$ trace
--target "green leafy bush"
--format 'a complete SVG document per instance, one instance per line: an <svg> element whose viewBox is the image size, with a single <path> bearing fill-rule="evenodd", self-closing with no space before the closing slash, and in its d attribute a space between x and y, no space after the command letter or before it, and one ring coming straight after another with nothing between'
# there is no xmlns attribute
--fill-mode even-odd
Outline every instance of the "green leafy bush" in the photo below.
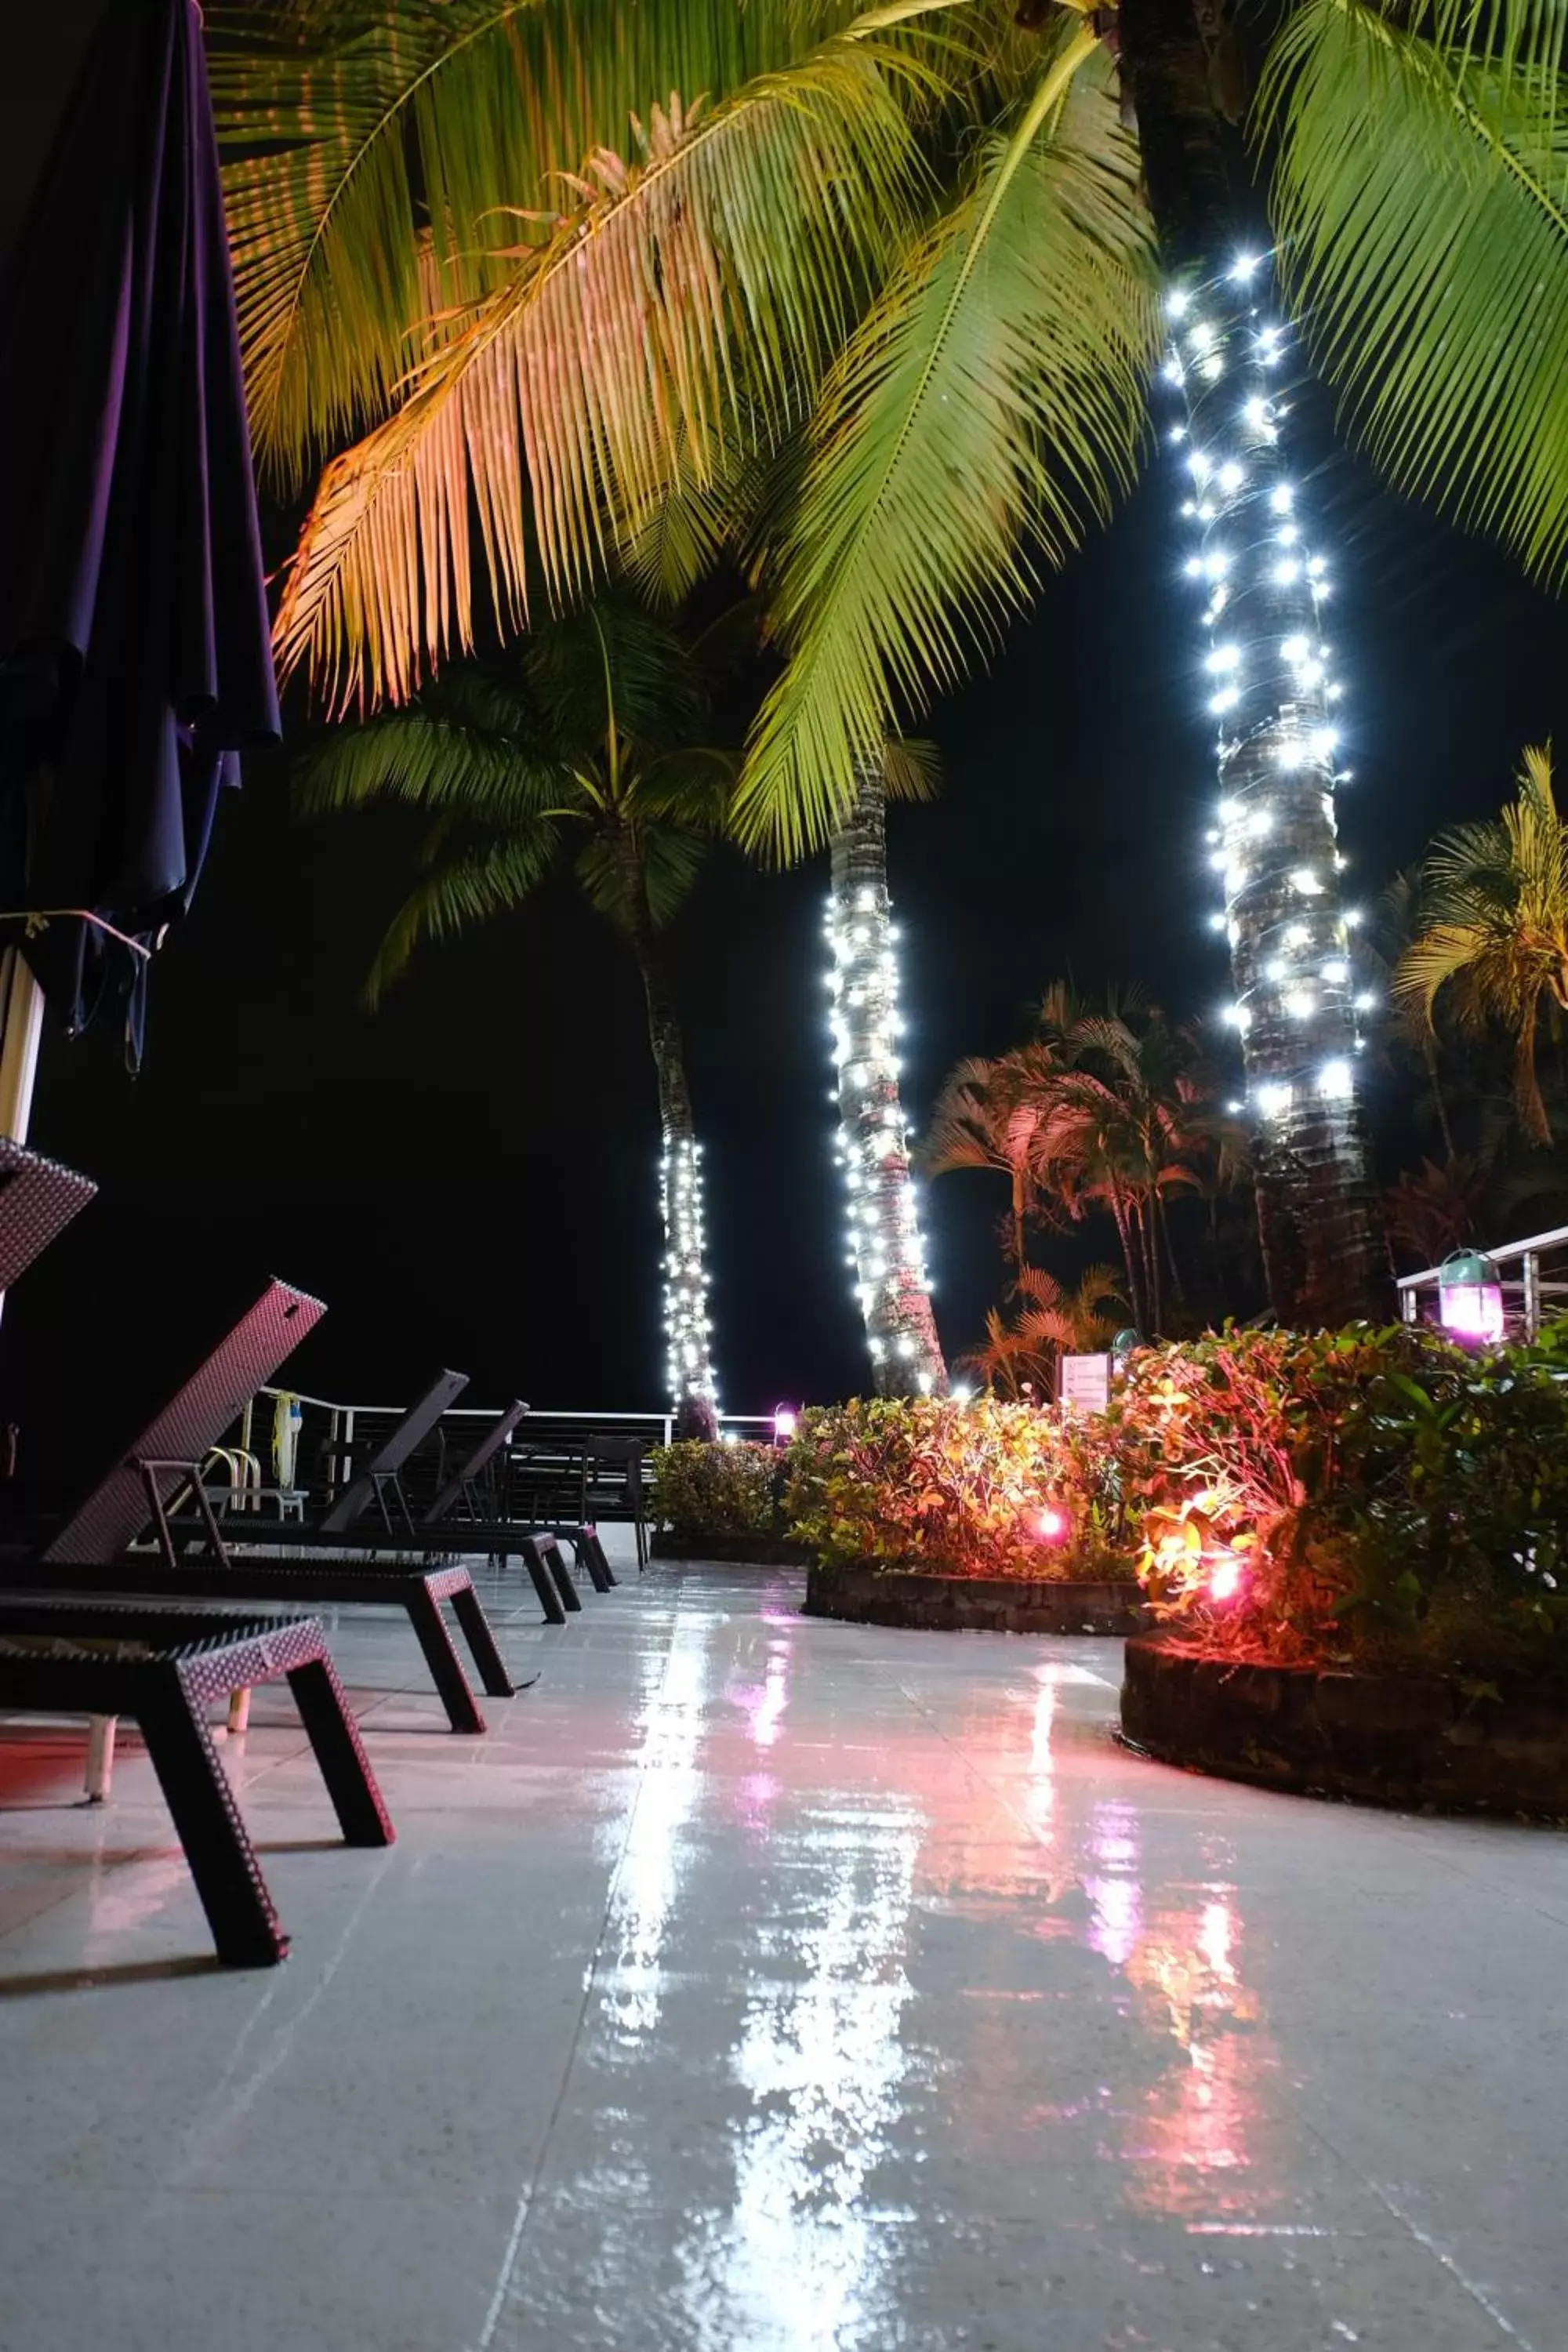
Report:
<svg viewBox="0 0 1568 2352"><path fill-rule="evenodd" d="M1030 1406L984 1398L963 1403L949 1400L865 1401L806 1412L791 1449L785 1505L793 1535L830 1563L879 1562L889 1568L924 1568L978 1577L1061 1578L1131 1574L1120 1507L1100 1460L1090 1458L1079 1431Z"/></svg>
<svg viewBox="0 0 1568 2352"><path fill-rule="evenodd" d="M713 1537L766 1537L779 1532L775 1492L781 1464L774 1447L753 1442L724 1443L679 1442L652 1453L651 1512L656 1520L668 1522L678 1537L695 1540Z"/></svg>
<svg viewBox="0 0 1568 2352"><path fill-rule="evenodd" d="M1189 1345L1141 1353L1094 1437L1142 1540L1139 1572L1157 1612L1203 1646L1282 1663L1384 1658L1463 1668L1568 1660L1568 1325L1532 1347L1473 1357L1430 1330L1398 1326L1317 1335L1224 1332Z"/></svg>

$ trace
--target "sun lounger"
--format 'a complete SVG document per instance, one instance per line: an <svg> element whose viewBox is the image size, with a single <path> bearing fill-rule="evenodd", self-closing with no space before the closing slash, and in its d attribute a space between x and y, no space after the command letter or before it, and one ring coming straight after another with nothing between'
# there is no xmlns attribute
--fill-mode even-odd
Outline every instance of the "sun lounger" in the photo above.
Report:
<svg viewBox="0 0 1568 2352"><path fill-rule="evenodd" d="M8 1137L0 1137L0 1291L8 1290L80 1211L95 1197L98 1187L89 1179L26 1148Z"/></svg>
<svg viewBox="0 0 1568 2352"><path fill-rule="evenodd" d="M463 1507L469 1520L478 1523L496 1515L481 1507L479 1483L500 1455L529 1408L523 1401L514 1400L489 1427L457 1470L449 1475L421 1517L423 1528L433 1528Z"/></svg>
<svg viewBox="0 0 1568 2352"><path fill-rule="evenodd" d="M254 1619L53 1602L0 1605L0 1711L133 1717L138 1724L184 1850L222 1962L231 1966L270 1966L286 1957L289 1947L208 1727L207 1709L237 1690L287 1677L348 1844L390 1845L395 1834L318 1623L313 1619Z"/></svg>
<svg viewBox="0 0 1568 2352"><path fill-rule="evenodd" d="M11 1591L74 1590L101 1595L169 1595L183 1600L304 1601L314 1607L392 1602L405 1608L455 1730L481 1733L486 1726L447 1630L440 1604L449 1601L475 1658L486 1691L495 1696L515 1692L468 1570L437 1562L366 1564L351 1559L235 1560L227 1550L201 1480L204 1458L247 1402L325 1310L321 1303L274 1280L132 1446L121 1451L77 1509L33 1558L10 1563L0 1580ZM455 1393L462 1376L446 1372L367 1465L363 1509L377 1493L377 1477L395 1478L403 1462L440 1415L436 1392ZM168 1504L182 1486L193 1494L209 1557L204 1561L179 1558ZM150 1523L157 1529L162 1557L128 1555L128 1548ZM324 1526L317 1533L335 1548L350 1537ZM258 1524L258 1539L276 1540Z"/></svg>

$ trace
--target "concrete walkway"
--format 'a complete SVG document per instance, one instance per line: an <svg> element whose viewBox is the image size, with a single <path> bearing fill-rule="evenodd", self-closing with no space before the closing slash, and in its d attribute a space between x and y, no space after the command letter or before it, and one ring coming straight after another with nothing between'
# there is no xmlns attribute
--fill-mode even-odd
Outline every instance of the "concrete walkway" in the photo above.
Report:
<svg viewBox="0 0 1568 2352"><path fill-rule="evenodd" d="M0 2352L1520 2352L1568 2345L1568 1839L1552 1831L1411 1819L1271 1797L1142 1764L1114 1746L1116 1644L893 1633L801 1620L794 1575L664 1568L545 1634L509 1585L503 1648L543 1680L492 1714L488 1740L449 1737L403 1622L359 1612L335 1641L400 1834L388 1853L342 1850L284 1691L258 1694L251 1732L226 1750L295 1951L279 1971L219 1972L145 1760L127 1749L109 1811L79 1806L79 1742L38 1725L0 1731Z"/></svg>

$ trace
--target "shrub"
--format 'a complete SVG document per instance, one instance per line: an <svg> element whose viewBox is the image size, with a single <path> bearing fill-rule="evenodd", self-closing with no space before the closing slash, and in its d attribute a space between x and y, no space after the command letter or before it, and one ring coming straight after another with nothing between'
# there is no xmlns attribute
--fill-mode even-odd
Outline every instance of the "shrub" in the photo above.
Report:
<svg viewBox="0 0 1568 2352"><path fill-rule="evenodd" d="M978 1577L1061 1578L1130 1573L1119 1505L1105 1477L1105 1465L1050 1412L986 1398L963 1403L945 1400L865 1401L806 1412L790 1452L785 1507L793 1534L828 1562L924 1568Z"/></svg>
<svg viewBox="0 0 1568 2352"><path fill-rule="evenodd" d="M1157 1612L1202 1646L1283 1663L1384 1658L1458 1666L1553 1662L1568 1622L1563 1548L1568 1538L1568 1326L1530 1348L1474 1358L1428 1329L1402 1327L1310 1335L1224 1331L1190 1345L1140 1354L1094 1438L1142 1539L1138 1570Z"/></svg>
<svg viewBox="0 0 1568 2352"><path fill-rule="evenodd" d="M691 1441L655 1450L650 1458L653 1474L651 1507L654 1518L669 1523L678 1536L696 1539L710 1537L769 1536L778 1530L775 1492L782 1466L773 1446L752 1442L713 1444Z"/></svg>

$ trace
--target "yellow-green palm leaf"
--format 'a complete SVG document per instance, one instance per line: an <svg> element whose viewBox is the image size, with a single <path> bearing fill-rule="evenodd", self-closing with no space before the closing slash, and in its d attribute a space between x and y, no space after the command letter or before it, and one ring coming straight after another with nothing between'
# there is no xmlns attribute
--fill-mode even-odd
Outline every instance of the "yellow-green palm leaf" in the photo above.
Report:
<svg viewBox="0 0 1568 2352"><path fill-rule="evenodd" d="M1058 561L1132 474L1147 376L1158 339L1151 230L1136 192L1136 152L1119 122L1111 73L1091 33L1067 34L1010 131L985 142L956 205L916 243L827 379L813 425L811 460L780 549L774 616L790 660L756 727L737 805L743 837L790 859L821 844L852 803L858 773L890 729L962 677L974 654L1032 594L1038 560Z"/></svg>
<svg viewBox="0 0 1568 2352"><path fill-rule="evenodd" d="M834 39L786 76L763 76L711 112L688 112L677 96L650 115L634 163L601 149L576 183L576 205L545 246L518 257L509 283L457 328L444 321L397 414L328 467L289 574L277 634L284 671L305 663L332 705L405 699L425 670L472 642L471 499L492 602L506 630L526 619L531 562L558 599L578 593L603 564L611 540L634 541L673 490L711 478L739 403L728 373L731 350L743 346L748 416L766 411L779 425L805 397L887 247L902 232L918 169L911 134L874 40Z"/></svg>
<svg viewBox="0 0 1568 2352"><path fill-rule="evenodd" d="M1559 0L1442 0L1415 7L1366 0L1307 0L1289 16L1270 60L1262 92L1263 125L1280 135L1273 201L1284 265L1300 301L1316 352L1374 458L1398 486L1503 541L1541 577L1558 583L1568 571L1568 106L1561 68L1565 16Z"/></svg>
<svg viewBox="0 0 1568 2352"><path fill-rule="evenodd" d="M1549 746L1527 749L1517 797L1495 821L1461 826L1437 838L1423 872L1423 929L1397 963L1394 982L1394 996L1429 1030L1438 1000L1445 992L1460 1024L1478 1029L1496 1022L1510 1034L1515 1044L1515 1094L1522 1123L1535 1139L1548 1140L1551 1131L1535 1072L1535 1041L1543 1003L1553 1018L1568 1010L1568 828L1556 811Z"/></svg>
<svg viewBox="0 0 1568 2352"><path fill-rule="evenodd" d="M717 102L854 19L849 0L309 0L261 8L251 0L208 0L215 106L228 162L226 184L254 435L269 474L296 486L314 461L385 413L422 344L427 316L481 297L510 277L506 248L545 240L561 200L554 175L601 145L623 150L629 122L675 89Z"/></svg>

